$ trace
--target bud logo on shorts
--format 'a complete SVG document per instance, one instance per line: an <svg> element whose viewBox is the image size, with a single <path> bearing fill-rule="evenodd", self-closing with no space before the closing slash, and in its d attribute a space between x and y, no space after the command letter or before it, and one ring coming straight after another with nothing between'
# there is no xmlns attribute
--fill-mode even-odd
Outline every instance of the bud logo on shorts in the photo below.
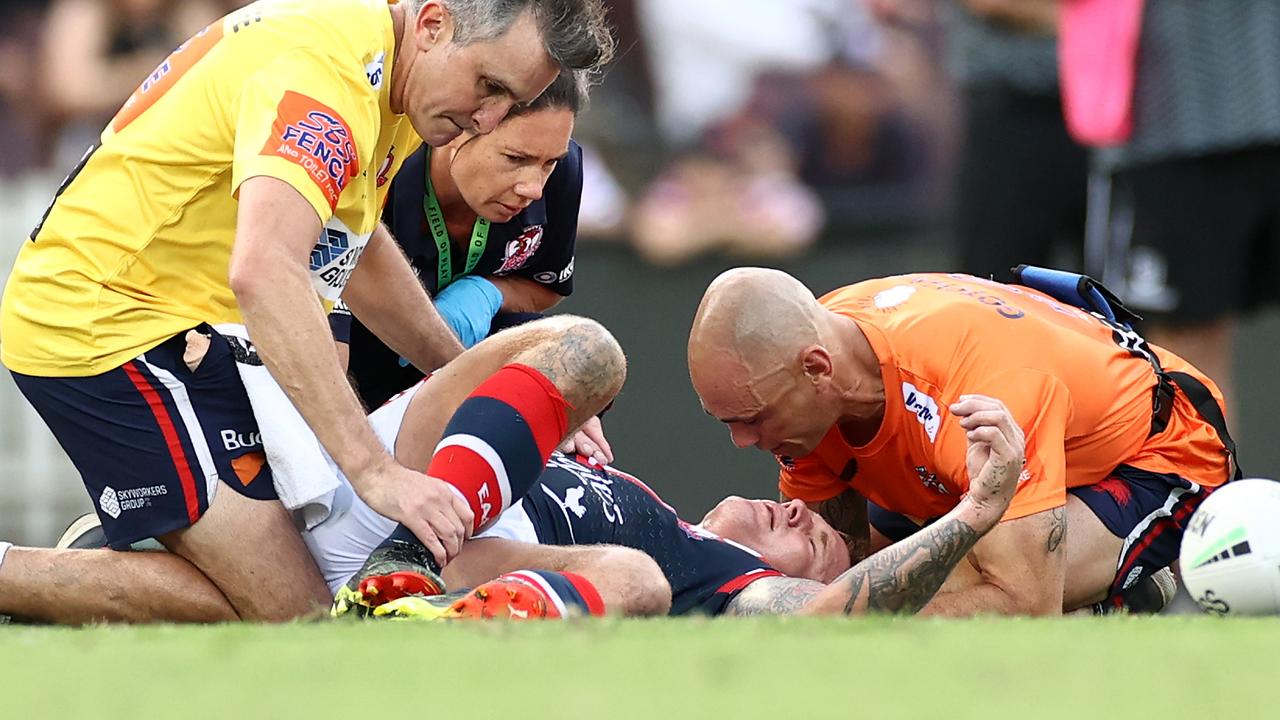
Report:
<svg viewBox="0 0 1280 720"><path fill-rule="evenodd" d="M931 442L936 441L936 436L939 428L940 418L937 402L917 389L912 384L904 382L902 386L904 402L908 410L913 413L924 428Z"/></svg>
<svg viewBox="0 0 1280 720"><path fill-rule="evenodd" d="M349 181L359 174L359 163L349 126L337 112L313 99L288 90L279 103L271 134L260 154L283 157L301 166L321 190L332 210L336 209L341 193Z"/></svg>

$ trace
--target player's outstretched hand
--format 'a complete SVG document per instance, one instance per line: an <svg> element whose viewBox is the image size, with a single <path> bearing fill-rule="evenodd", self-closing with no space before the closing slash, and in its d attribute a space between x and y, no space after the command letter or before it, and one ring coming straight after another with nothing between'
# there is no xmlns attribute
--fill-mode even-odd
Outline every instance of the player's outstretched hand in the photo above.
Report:
<svg viewBox="0 0 1280 720"><path fill-rule="evenodd" d="M389 459L387 463L363 485L370 489L361 496L379 514L398 521L408 527L432 554L442 567L458 554L464 541L471 535L474 516L468 504L444 481L408 469Z"/></svg>
<svg viewBox="0 0 1280 720"><path fill-rule="evenodd" d="M613 462L613 457L610 446L604 435L601 420L597 417L591 417L583 426L559 447L560 452L567 454L579 454L596 460L599 464L604 465Z"/></svg>
<svg viewBox="0 0 1280 720"><path fill-rule="evenodd" d="M1024 464L1025 440L1023 431L1000 400L980 395L962 395L949 409L958 417L960 426L965 430L968 442L967 467L969 478L968 498L978 506L993 513L996 521L1003 515L1011 500Z"/></svg>

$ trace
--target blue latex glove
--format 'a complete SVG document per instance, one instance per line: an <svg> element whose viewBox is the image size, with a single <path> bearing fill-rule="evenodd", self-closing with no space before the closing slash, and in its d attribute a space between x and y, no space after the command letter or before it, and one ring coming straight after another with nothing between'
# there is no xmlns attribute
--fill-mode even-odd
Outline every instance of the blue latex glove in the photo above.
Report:
<svg viewBox="0 0 1280 720"><path fill-rule="evenodd" d="M488 335L494 317L502 307L503 295L496 285L483 277L467 275L455 280L436 296L434 303L437 310L445 321L457 335L465 348L470 348Z"/></svg>

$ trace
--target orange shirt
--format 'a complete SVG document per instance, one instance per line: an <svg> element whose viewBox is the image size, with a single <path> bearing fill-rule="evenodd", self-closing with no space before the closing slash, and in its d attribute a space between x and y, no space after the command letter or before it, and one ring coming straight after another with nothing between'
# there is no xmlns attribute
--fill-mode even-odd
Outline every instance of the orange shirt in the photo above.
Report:
<svg viewBox="0 0 1280 720"><path fill-rule="evenodd" d="M883 508L921 519L938 517L954 507L968 487L965 432L947 408L962 394L983 394L1002 400L1026 434L1026 466L1005 519L1014 519L1065 505L1066 488L1099 483L1122 463L1160 473L1174 473L1205 486L1218 486L1228 478L1228 460L1217 434L1179 391L1167 430L1149 439L1155 374L1149 362L1117 345L1111 328L1087 313L1032 290L956 274L915 274L866 281L834 291L819 300L824 307L857 322L880 361L886 399L884 418L877 435L864 447L851 447L834 426L811 455L783 462L779 486L784 495L813 502L829 499L850 486ZM1185 371L1202 380L1221 404L1223 398L1214 384L1171 352L1155 348L1165 370Z"/></svg>

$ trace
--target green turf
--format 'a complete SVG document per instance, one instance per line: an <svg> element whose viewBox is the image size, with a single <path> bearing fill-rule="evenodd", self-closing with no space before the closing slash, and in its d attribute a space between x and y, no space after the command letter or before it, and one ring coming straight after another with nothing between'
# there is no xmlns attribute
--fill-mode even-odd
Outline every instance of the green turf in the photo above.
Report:
<svg viewBox="0 0 1280 720"><path fill-rule="evenodd" d="M811 620L798 619L641 621L511 625L367 623L255 626L55 629L0 626L0 718L352 718L360 720L448 717L473 718L732 718L1026 718L1277 718L1280 683L1280 620L1173 618L935 621L921 619Z"/></svg>

